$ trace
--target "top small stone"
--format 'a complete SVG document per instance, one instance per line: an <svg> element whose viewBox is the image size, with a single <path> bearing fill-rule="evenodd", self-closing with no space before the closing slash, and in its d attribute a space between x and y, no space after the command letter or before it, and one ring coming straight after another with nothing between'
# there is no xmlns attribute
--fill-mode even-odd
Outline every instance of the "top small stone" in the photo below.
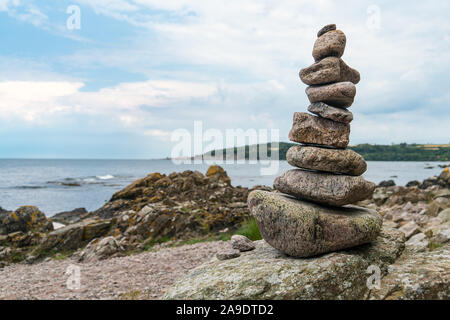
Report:
<svg viewBox="0 0 450 320"><path fill-rule="evenodd" d="M334 30L336 30L336 24L328 24L318 31L317 36L318 37L319 37L328 32Z"/></svg>

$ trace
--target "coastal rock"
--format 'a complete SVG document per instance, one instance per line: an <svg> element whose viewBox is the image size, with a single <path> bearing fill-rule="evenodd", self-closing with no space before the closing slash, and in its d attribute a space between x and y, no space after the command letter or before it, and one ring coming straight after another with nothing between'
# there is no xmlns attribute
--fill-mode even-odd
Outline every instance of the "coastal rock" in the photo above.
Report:
<svg viewBox="0 0 450 320"><path fill-rule="evenodd" d="M104 236L108 232L111 225L111 220L93 219L86 219L80 222L63 227L50 233L45 237L40 245L40 249L45 250L53 249L60 251L68 251L80 248L81 247L93 239Z"/></svg>
<svg viewBox="0 0 450 320"><path fill-rule="evenodd" d="M385 180L381 181L378 185L380 187L389 187L394 186L396 185L394 180Z"/></svg>
<svg viewBox="0 0 450 320"><path fill-rule="evenodd" d="M31 206L23 206L12 212L10 211L0 210L0 235L6 235L15 232L19 231L25 233L30 231L35 232L48 232L53 230L53 225L51 221L46 218L45 214L40 211L37 207Z"/></svg>
<svg viewBox="0 0 450 320"><path fill-rule="evenodd" d="M389 273L381 279L381 287L377 290L370 290L369 299L376 300L450 300L450 267L450 254L449 245L430 251L405 250L405 253L393 264L389 268Z"/></svg>
<svg viewBox="0 0 450 320"><path fill-rule="evenodd" d="M346 175L358 176L362 175L367 169L367 164L362 156L352 150L346 149L342 150L330 149L298 145L292 147L287 151L286 158L289 164L296 167L335 173L348 174Z"/></svg>
<svg viewBox="0 0 450 320"><path fill-rule="evenodd" d="M354 100L356 93L356 88L354 84L348 81L346 82L340 82L326 85L316 86L310 86L306 88L306 93L308 98L311 103L322 102L335 107L347 108L351 106Z"/></svg>
<svg viewBox="0 0 450 320"><path fill-rule="evenodd" d="M399 228L399 231L403 232L405 235L406 239L410 239L413 236L419 233L420 233L420 227L413 221L411 221Z"/></svg>
<svg viewBox="0 0 450 320"><path fill-rule="evenodd" d="M210 261L193 270L183 277L177 280L166 292L162 299L192 299L196 300L211 299L217 300L228 299L269 300L273 299L300 300L323 299L363 299L367 294L369 290L367 286L367 268L374 263L383 271L387 269L389 264L396 260L403 251L404 247L404 238L398 237L396 231L385 228L376 241L370 244L363 245L350 251L341 251L323 255L314 258L302 259L288 257L269 245L263 240L255 242L257 249L242 254L239 258L225 261Z"/></svg>
<svg viewBox="0 0 450 320"><path fill-rule="evenodd" d="M353 119L353 114L349 110L330 106L322 102L312 103L308 108L308 111L315 114L328 119L346 124L350 123Z"/></svg>
<svg viewBox="0 0 450 320"><path fill-rule="evenodd" d="M346 39L345 35L342 31L338 30L331 30L318 37L314 44L313 50L312 54L315 60L318 61L322 59L330 56L334 56L339 58L343 55L345 48L346 43Z"/></svg>
<svg viewBox="0 0 450 320"><path fill-rule="evenodd" d="M344 82L348 81L357 84L360 80L360 75L358 71L348 66L342 59L335 57L327 57L315 63L309 67L302 69L299 74L301 79L305 84L310 85L320 85L337 82Z"/></svg>
<svg viewBox="0 0 450 320"><path fill-rule="evenodd" d="M125 250L115 238L111 236L100 239L95 239L90 242L83 251L79 254L78 261L81 262L89 262L103 260L107 258L119 256L123 255Z"/></svg>
<svg viewBox="0 0 450 320"><path fill-rule="evenodd" d="M438 218L442 220L443 222L447 222L450 221L450 208L448 208L444 210L439 213Z"/></svg>
<svg viewBox="0 0 450 320"><path fill-rule="evenodd" d="M349 142L350 125L341 123L315 116L302 112L294 112L293 125L289 133L289 139L292 141L301 143L323 145L338 148L346 148Z"/></svg>
<svg viewBox="0 0 450 320"><path fill-rule="evenodd" d="M254 249L255 247L253 241L242 235L233 235L231 239L231 244L233 248L238 250L241 252L249 251Z"/></svg>
<svg viewBox="0 0 450 320"><path fill-rule="evenodd" d="M336 30L336 24L330 24L326 25L318 31L317 36L318 38L324 34L330 31L335 30Z"/></svg>
<svg viewBox="0 0 450 320"><path fill-rule="evenodd" d="M65 225L78 222L82 220L87 214L88 213L86 209L84 208L78 208L71 211L62 212L58 213L51 217L51 220L62 224Z"/></svg>
<svg viewBox="0 0 450 320"><path fill-rule="evenodd" d="M261 191L253 191L249 196L248 202L250 210L257 222L263 238L271 245L286 254L297 257L307 257L348 248L373 241L378 235L381 229L382 219L376 211L354 206L338 208L332 208L296 199L277 193L272 193Z"/></svg>
<svg viewBox="0 0 450 320"><path fill-rule="evenodd" d="M294 169L285 172L274 180L274 188L281 192L297 197L297 198L334 206L340 206L357 202L371 197L376 186L374 183L365 180L360 176L358 177L317 172L313 172L299 169Z"/></svg>

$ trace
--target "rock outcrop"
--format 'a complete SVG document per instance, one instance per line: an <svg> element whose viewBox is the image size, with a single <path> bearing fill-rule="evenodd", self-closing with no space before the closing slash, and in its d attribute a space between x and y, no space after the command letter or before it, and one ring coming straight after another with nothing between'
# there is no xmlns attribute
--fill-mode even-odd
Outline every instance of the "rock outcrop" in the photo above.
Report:
<svg viewBox="0 0 450 320"><path fill-rule="evenodd" d="M367 273L368 266L375 265L380 269L382 275L386 275L390 264L396 261L404 249L404 237L397 231L385 228L376 241L350 250L335 252L308 259L298 259L287 256L272 247L262 240L255 242L257 249L247 252L242 252L240 257L229 260L213 260L193 270L170 287L164 295L164 299L336 299L366 299L370 291L367 285L367 278L371 275Z"/></svg>

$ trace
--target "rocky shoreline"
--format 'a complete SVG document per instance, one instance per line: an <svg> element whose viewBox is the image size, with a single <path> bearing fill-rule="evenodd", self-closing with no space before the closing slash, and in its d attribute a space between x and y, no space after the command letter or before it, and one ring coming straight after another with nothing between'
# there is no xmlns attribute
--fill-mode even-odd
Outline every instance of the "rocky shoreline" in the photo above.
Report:
<svg viewBox="0 0 450 320"><path fill-rule="evenodd" d="M252 189L232 187L225 171L217 166L212 166L205 175L199 172L188 171L166 175L154 173L117 192L106 205L92 213L80 209L48 218L37 208L28 206L22 207L13 212L0 209L0 282L5 289L0 290L0 298L63 299L83 299L122 298L134 290L141 293L131 297L137 299L160 298L176 279L183 282L188 271L210 260L234 264L247 259L261 251L261 260L267 250L263 241L255 242L256 249L248 251L233 248L230 238L251 218L247 205L248 194L253 190L274 191L269 187L260 186ZM399 294L395 298L421 298L418 291L433 292L449 282L450 190L450 173L447 167L439 176L427 179L418 186L377 186L371 199L360 201L357 205L378 211L383 218L383 231L377 241L382 247L364 245L355 249L351 255L364 256L365 262L361 266L379 259L371 255L373 250L390 262L381 265L382 269L392 265L400 271L416 277L417 293ZM100 275L101 265L105 272L116 272L133 273L133 265L141 264L150 274L159 270L161 282L157 276L152 277L147 287L156 286L159 293L145 294L145 283L132 282L135 290L125 282L112 276L111 281ZM81 265L85 279L101 278L107 288L103 291L94 288L99 284L94 281L81 292L71 292L55 279L66 278L63 273L69 264ZM396 275L385 272L382 278L396 285ZM179 291L172 289L165 298L182 297ZM416 264L419 260L431 263L440 270L426 269L427 263ZM340 252L313 258L327 261ZM40 282L49 282L46 290L34 288ZM322 296L316 293L308 298L337 298L344 296ZM449 298L450 292L439 290L440 298ZM353 294L344 297L353 298L365 298L370 296ZM385 298L392 297L390 293L383 295L377 294L369 297ZM394 246L397 253L393 254L383 246ZM65 226L54 229L55 221ZM177 260L183 267L173 267ZM258 298L266 297L262 294L251 297ZM187 254L192 246L195 253ZM281 257L283 263L288 263L287 258ZM439 263L433 263L439 254ZM227 255L222 254L230 251L235 254ZM434 294L427 298L439 298ZM428 275L421 278L422 271ZM230 298L241 298L232 294ZM215 258L217 254L225 259ZM284 275L273 273L275 277Z"/></svg>

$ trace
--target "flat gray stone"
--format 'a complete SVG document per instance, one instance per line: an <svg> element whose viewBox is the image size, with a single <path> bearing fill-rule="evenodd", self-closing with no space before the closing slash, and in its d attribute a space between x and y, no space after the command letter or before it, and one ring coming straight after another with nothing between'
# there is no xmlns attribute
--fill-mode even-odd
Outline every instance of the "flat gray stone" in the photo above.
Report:
<svg viewBox="0 0 450 320"><path fill-rule="evenodd" d="M346 39L345 35L342 31L338 30L332 30L327 32L322 35L315 41L313 50L312 54L315 60L318 61L324 58L331 56L335 56L339 58L343 55L345 49L346 43Z"/></svg>
<svg viewBox="0 0 450 320"><path fill-rule="evenodd" d="M346 82L340 82L326 85L316 86L311 86L307 87L305 91L311 103L322 102L335 107L348 108L353 104L354 98L356 94L356 88L354 84L348 81Z"/></svg>
<svg viewBox="0 0 450 320"><path fill-rule="evenodd" d="M315 116L302 112L295 112L293 118L293 125L289 133L289 138L291 141L308 144L323 145L336 148L346 148L349 142L350 126L346 124Z"/></svg>
<svg viewBox="0 0 450 320"><path fill-rule="evenodd" d="M290 148L287 152L286 157L288 163L295 167L328 172L334 173L338 173L355 176L360 176L366 171L367 165L363 157L354 151L347 149L343 150L339 149L331 149L298 145Z"/></svg>
<svg viewBox="0 0 450 320"><path fill-rule="evenodd" d="M342 59L335 57L327 57L315 63L309 67L300 70L299 74L300 78L305 84L310 85L318 85L331 83L338 82L342 82L349 81L356 84L360 81L360 73L356 70L348 66Z"/></svg>
<svg viewBox="0 0 450 320"><path fill-rule="evenodd" d="M335 206L340 206L357 202L371 197L376 186L375 183L367 181L361 176L357 177L344 175L338 175L320 172L315 172L298 169L294 169L285 172L274 180L274 188L279 191L301 199L312 201L317 203Z"/></svg>
<svg viewBox="0 0 450 320"><path fill-rule="evenodd" d="M308 111L315 114L327 119L347 124L353 120L353 113L346 109L333 107L326 104L322 102L312 103L308 108Z"/></svg>

